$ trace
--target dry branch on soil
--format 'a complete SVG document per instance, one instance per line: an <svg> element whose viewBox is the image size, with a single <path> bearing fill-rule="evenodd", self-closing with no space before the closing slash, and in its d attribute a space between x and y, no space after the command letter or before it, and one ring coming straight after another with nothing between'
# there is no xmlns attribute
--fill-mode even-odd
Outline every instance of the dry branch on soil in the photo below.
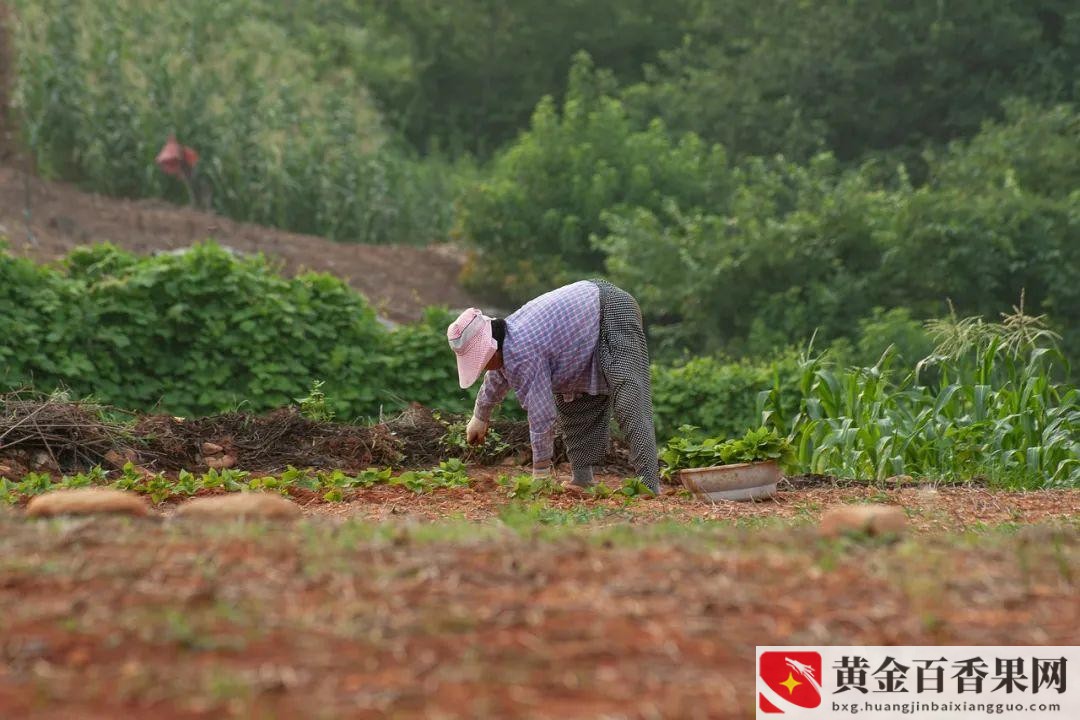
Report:
<svg viewBox="0 0 1080 720"><path fill-rule="evenodd" d="M270 471L282 469L289 465L300 467L359 467L397 463L401 456L400 447L384 425L366 427L308 420L291 407L260 416L232 413L202 418L185 419L166 416L142 417L135 426L135 434L144 440L145 446L164 469L192 468L205 463L201 455L203 444L209 442L220 446L236 459L236 467L252 471Z"/></svg>
<svg viewBox="0 0 1080 720"><path fill-rule="evenodd" d="M51 465L59 470L100 464L110 450L125 449L131 442L123 425L102 420L102 407L90 404L69 402L46 396L15 392L0 396L0 456L12 458L26 465Z"/></svg>
<svg viewBox="0 0 1080 720"><path fill-rule="evenodd" d="M286 466L355 469L372 466L427 467L453 456L474 464L496 464L510 459L517 464L527 464L530 458L529 428L526 422L496 421L492 427L502 440L497 448L476 449L447 440L450 426L464 424L465 417L438 418L427 408L414 404L399 415L377 425L363 426L310 420L291 407L260 415L233 413L190 419L164 415L136 416L132 427L105 420L105 416L119 413L113 408L35 395L14 393L0 396L0 456L30 468L65 471L106 463L116 465L112 451L141 464L164 470L189 469L211 465L227 456L230 467L257 472L282 471ZM604 467L618 471L628 469L626 447L614 443ZM556 460L566 459L561 442L556 442ZM206 457L206 448L214 448L221 456Z"/></svg>

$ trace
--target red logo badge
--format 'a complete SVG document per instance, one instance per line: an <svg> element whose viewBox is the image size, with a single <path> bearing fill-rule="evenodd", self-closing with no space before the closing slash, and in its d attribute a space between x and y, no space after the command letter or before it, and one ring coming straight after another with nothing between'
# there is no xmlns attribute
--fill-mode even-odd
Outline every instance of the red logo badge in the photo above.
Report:
<svg viewBox="0 0 1080 720"><path fill-rule="evenodd" d="M822 660L819 653L802 651L766 651L760 655L758 672L759 708L766 713L783 713L787 710L810 709L818 707L821 702Z"/></svg>

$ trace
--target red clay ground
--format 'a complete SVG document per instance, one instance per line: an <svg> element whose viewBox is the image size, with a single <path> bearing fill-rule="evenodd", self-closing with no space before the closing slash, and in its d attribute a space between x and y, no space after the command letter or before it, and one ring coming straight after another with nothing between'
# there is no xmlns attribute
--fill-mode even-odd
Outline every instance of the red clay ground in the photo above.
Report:
<svg viewBox="0 0 1080 720"><path fill-rule="evenodd" d="M809 486L788 483L773 501L706 505L671 489L659 498L590 500L563 493L515 502L494 478L511 468L476 468L471 487L418 495L394 485L353 492L340 504L297 490L306 518L298 524L223 523L200 525L177 520L170 502L155 521L96 519L33 521L12 510L0 512L0 718L168 718L753 717L754 647L765 644L1067 644L1079 643L1080 491L1011 493L972 487L893 488ZM813 526L823 507L860 501L903 505L912 527L900 542L819 539Z"/></svg>
<svg viewBox="0 0 1080 720"><path fill-rule="evenodd" d="M543 499L547 505L562 510L583 506L608 515L595 523L601 525L670 521L680 523L707 521L731 521L747 526L773 523L779 525L814 524L829 505L856 503L880 503L904 506L911 527L918 532L961 532L972 527L1005 523L1024 524L1080 518L1080 490L1050 490L1027 492L1009 492L976 487L947 486L899 488L855 487L797 487L785 479L774 499L758 502L729 502L712 504L693 499L674 487L667 487L661 497L629 501L619 496L601 500L562 494ZM518 471L513 468L471 468L471 487L441 490L432 495L419 495L399 486L382 485L348 494L344 503L326 503L313 494L296 497L308 515L381 521L399 519L423 521L457 518L481 523L497 518L509 501L507 490L496 482L497 477ZM612 475L599 476L612 488L619 487L619 477ZM566 478L568 466L559 470Z"/></svg>
<svg viewBox="0 0 1080 720"><path fill-rule="evenodd" d="M294 526L237 523L201 526L175 521L70 520L32 521L0 514L0 717L49 719L178 718L740 718L753 716L754 649L759 644L1068 644L1080 642L1076 494L1003 495L943 491L945 515L965 519L1001 517L998 504L1015 505L1028 517L1072 513L1069 523L963 535L917 534L896 544L819 540L811 528L751 527L724 522L647 524L636 514L611 527L543 525L557 517L586 524L595 506L556 499L547 520L523 520L528 510L502 511L505 522L375 523L335 520L323 512ZM703 510L675 498L636 503L632 512L646 514L678 505L698 516ZM797 513L797 503L838 499L823 491L770 506L775 514ZM400 501L365 497L346 506L359 516ZM445 505L447 498L430 497L406 503ZM460 492L460 507L479 499ZM859 500L864 492L832 491Z"/></svg>

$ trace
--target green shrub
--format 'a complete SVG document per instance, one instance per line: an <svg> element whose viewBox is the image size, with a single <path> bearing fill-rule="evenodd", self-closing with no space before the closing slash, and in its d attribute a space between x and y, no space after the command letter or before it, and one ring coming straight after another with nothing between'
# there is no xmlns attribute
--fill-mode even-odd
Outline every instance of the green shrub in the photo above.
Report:
<svg viewBox="0 0 1080 720"><path fill-rule="evenodd" d="M682 364L672 366L654 365L652 382L654 402L654 420L658 437L663 440L674 436L681 425L697 426L710 436L733 436L758 425L762 421L759 397L776 386L789 387L797 380L798 367L794 355L785 355L772 363L726 362L708 357L695 358Z"/></svg>
<svg viewBox="0 0 1080 720"><path fill-rule="evenodd" d="M1039 108L1014 104L1006 122L989 125L970 143L958 144L930 162L930 184L912 187L901 168L887 183L874 163L852 172L840 171L830 156L820 156L805 167L782 161L749 160L732 171L732 192L703 209L669 203L663 208L630 207L604 213L609 232L593 243L605 251L608 276L639 298L659 347L751 355L803 341L816 331L821 341L858 337L860 323L871 317L867 331L875 332L874 310L907 307L913 320L942 315L949 301L961 313L995 318L1016 303L1023 291L1030 309L1048 314L1064 336L1064 348L1072 358L1080 347L1080 284L1075 281L1080 262L1080 217L1075 210L1080 199L1080 153L1066 150L1080 146L1080 121L1076 108ZM1051 181L1039 177L1037 168L1046 146L1055 151L1045 162Z"/></svg>
<svg viewBox="0 0 1080 720"><path fill-rule="evenodd" d="M333 276L311 273L287 280L262 257L238 258L211 242L179 253L140 258L109 245L76 249L58 268L46 268L0 251L0 388L31 386L44 392L66 387L75 395L128 409L163 411L178 415L200 415L236 409L259 412L296 403L310 418L355 420L394 414L412 401L457 414L471 411L479 383L467 391L459 389L455 364L444 333L452 317L446 310L430 309L422 321L387 331L363 297ZM525 417L511 396L503 405L502 418Z"/></svg>
<svg viewBox="0 0 1080 720"><path fill-rule="evenodd" d="M592 244L593 236L604 231L603 212L622 207L659 209L670 196L689 206L708 202L726 179L726 158L721 147L709 147L691 135L675 141L658 122L641 131L632 124L620 102L607 95L605 77L593 69L590 59L580 55L572 69L566 99L559 109L550 97L539 102L529 128L509 149L494 160L490 176L467 188L461 197L457 231L480 250L466 279L472 286L497 294L504 300L519 303L557 285L602 270L605 252Z"/></svg>

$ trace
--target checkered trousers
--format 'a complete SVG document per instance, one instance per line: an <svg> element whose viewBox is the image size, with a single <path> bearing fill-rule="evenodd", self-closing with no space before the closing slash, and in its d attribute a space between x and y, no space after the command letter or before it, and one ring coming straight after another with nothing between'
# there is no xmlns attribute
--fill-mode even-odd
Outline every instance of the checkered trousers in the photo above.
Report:
<svg viewBox="0 0 1080 720"><path fill-rule="evenodd" d="M630 447L632 464L645 483L655 491L659 491L659 468L652 409L650 363L640 308L632 296L605 280L594 280L600 295L600 324L597 354L601 371L607 383L609 394L581 395L570 401L560 396L555 397L559 426L569 458L575 468L601 464L610 444L610 420L613 413Z"/></svg>

